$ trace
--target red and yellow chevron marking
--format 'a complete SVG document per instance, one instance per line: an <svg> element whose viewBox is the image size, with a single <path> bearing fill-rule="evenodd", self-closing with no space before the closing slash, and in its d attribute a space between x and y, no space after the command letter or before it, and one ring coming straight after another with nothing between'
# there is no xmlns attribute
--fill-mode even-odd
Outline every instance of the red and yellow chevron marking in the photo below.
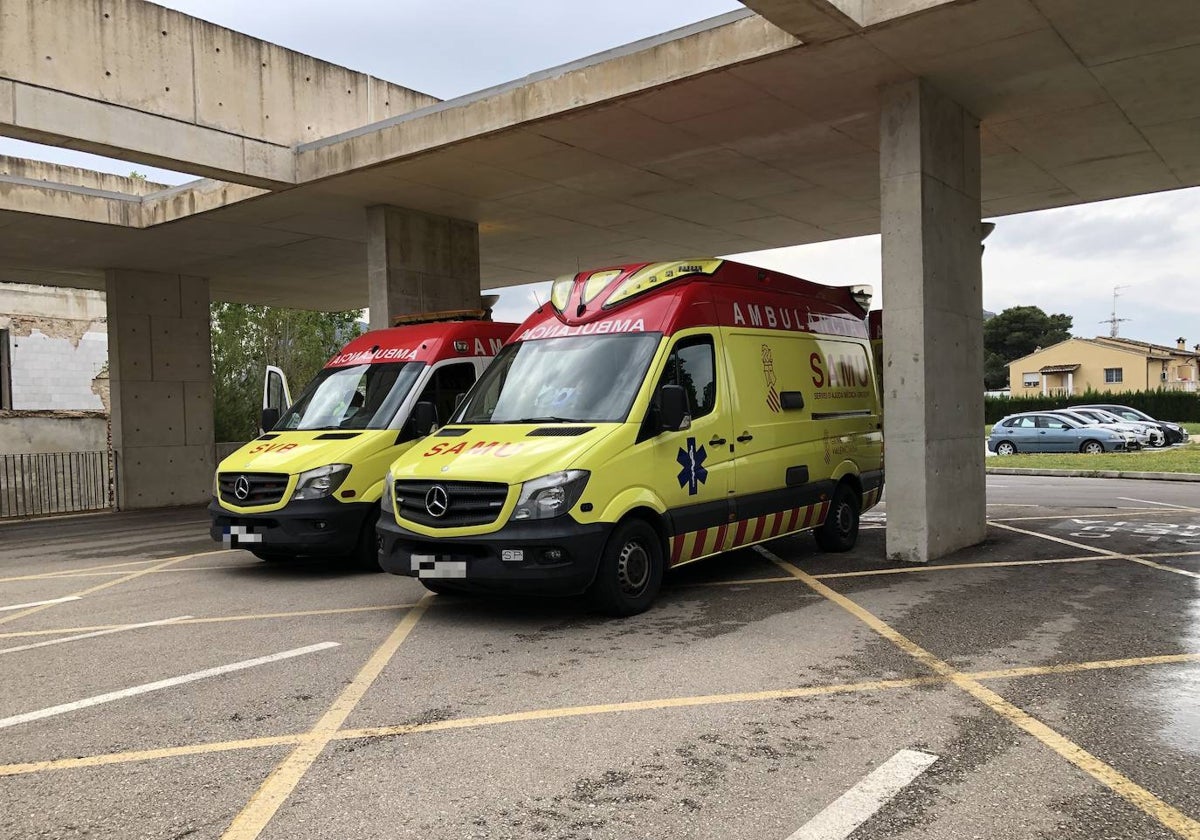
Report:
<svg viewBox="0 0 1200 840"><path fill-rule="evenodd" d="M675 566L728 550L772 539L783 535L816 527L823 523L829 508L829 501L741 520L718 526L673 536L670 540L670 565Z"/></svg>
<svg viewBox="0 0 1200 840"><path fill-rule="evenodd" d="M867 491L863 496L862 513L878 504L882 491L882 487Z"/></svg>

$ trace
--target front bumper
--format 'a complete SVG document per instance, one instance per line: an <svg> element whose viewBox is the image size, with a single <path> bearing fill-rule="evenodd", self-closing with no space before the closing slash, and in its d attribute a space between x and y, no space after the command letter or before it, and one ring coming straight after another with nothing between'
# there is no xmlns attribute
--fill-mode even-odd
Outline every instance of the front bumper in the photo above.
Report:
<svg viewBox="0 0 1200 840"><path fill-rule="evenodd" d="M296 555L328 557L349 555L356 546L367 517L378 507L377 503L356 502L344 503L331 498L290 502L282 509L267 513L240 513L223 508L214 497L207 509L211 519L210 536L228 547Z"/></svg>
<svg viewBox="0 0 1200 840"><path fill-rule="evenodd" d="M609 523L579 524L569 515L550 520L507 524L497 531L477 536L437 538L411 532L398 524L393 515L384 511L377 526L380 548L379 563L385 571L394 574L448 582L465 589L559 595L572 595L584 592L591 584L613 525Z"/></svg>

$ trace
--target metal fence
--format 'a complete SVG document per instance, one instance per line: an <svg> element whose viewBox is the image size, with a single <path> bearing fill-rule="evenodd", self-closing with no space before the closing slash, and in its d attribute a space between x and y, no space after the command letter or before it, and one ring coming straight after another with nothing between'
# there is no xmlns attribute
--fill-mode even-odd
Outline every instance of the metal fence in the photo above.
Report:
<svg viewBox="0 0 1200 840"><path fill-rule="evenodd" d="M116 505L116 471L111 453L106 451L38 453L0 455L0 519L111 509Z"/></svg>

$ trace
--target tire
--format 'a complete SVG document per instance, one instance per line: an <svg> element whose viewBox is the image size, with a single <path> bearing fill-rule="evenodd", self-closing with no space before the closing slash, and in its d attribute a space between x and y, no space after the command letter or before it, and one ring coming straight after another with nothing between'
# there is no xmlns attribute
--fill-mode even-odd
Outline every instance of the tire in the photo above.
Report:
<svg viewBox="0 0 1200 840"><path fill-rule="evenodd" d="M379 508L377 508L367 516L350 559L353 566L358 569L371 572L379 572L383 571L379 561L379 545L376 530L379 514Z"/></svg>
<svg viewBox="0 0 1200 840"><path fill-rule="evenodd" d="M1003 441L998 443L995 450L997 455L1004 456L1013 455L1017 453L1017 449L1014 443L1010 441Z"/></svg>
<svg viewBox="0 0 1200 840"><path fill-rule="evenodd" d="M587 593L595 607L606 614L619 617L635 615L648 609L658 594L664 573L664 559L662 545L658 534L652 526L643 520L634 518L619 523L606 544L596 575Z"/></svg>
<svg viewBox="0 0 1200 840"><path fill-rule="evenodd" d="M856 544L859 532L859 514L861 503L858 495L848 483L840 483L835 490L829 511L824 522L813 533L820 549L827 552L844 552L852 550Z"/></svg>
<svg viewBox="0 0 1200 840"><path fill-rule="evenodd" d="M1081 453L1091 455L1096 455L1104 453L1105 450L1103 444L1095 440L1087 440L1081 445L1080 450Z"/></svg>
<svg viewBox="0 0 1200 840"><path fill-rule="evenodd" d="M1168 446L1167 438L1165 433L1159 437L1157 443L1153 442L1150 443L1150 446L1154 448L1164 448Z"/></svg>

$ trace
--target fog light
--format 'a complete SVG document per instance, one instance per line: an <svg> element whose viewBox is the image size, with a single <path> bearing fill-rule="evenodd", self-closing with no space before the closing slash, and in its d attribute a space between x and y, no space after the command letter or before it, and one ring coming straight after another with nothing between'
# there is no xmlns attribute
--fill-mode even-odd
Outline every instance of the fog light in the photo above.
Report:
<svg viewBox="0 0 1200 840"><path fill-rule="evenodd" d="M564 558L564 552L558 548L543 549L542 558L545 562L552 563L561 562Z"/></svg>
<svg viewBox="0 0 1200 840"><path fill-rule="evenodd" d="M315 521L314 524L315 528L319 530L324 530L327 526L326 521Z"/></svg>

